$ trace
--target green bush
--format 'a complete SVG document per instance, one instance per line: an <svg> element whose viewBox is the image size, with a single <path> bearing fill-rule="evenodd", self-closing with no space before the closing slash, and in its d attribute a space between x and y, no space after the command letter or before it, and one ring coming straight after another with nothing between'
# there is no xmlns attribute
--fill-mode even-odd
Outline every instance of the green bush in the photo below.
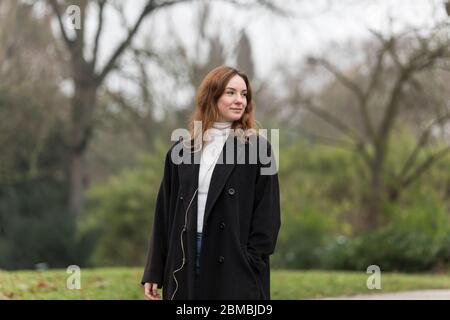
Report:
<svg viewBox="0 0 450 320"><path fill-rule="evenodd" d="M88 233L95 234L96 240L96 247L91 260L93 265L137 266L143 264L152 227L156 197L162 179L165 154L168 147L159 145L157 153L150 155L143 155L139 157L138 166L134 168L125 170L118 175L110 178L107 182L99 184L91 188L88 195L87 211L81 225L80 234Z"/></svg>
<svg viewBox="0 0 450 320"><path fill-rule="evenodd" d="M425 232L399 229L392 227L377 230L350 240L332 243L331 246L323 250L322 255L324 258L323 262L323 268L338 269L364 270L371 265L378 265L382 270L389 271L407 271L407 272L428 270L435 266L439 262L438 258L438 254L443 244L442 239L437 239L431 235Z"/></svg>
<svg viewBox="0 0 450 320"><path fill-rule="evenodd" d="M381 270L390 271L422 271L429 270L448 263L450 255L450 231L448 215L445 206L438 199L437 195L430 191L421 195L413 191L407 197L408 206L403 203L392 205L388 210L392 220L392 224L353 238L344 238L332 239L324 248L321 255L323 257L322 264L324 268L339 269L365 270L371 264L380 266ZM422 187L418 186L414 191L418 191Z"/></svg>
<svg viewBox="0 0 450 320"><path fill-rule="evenodd" d="M320 215L313 211L303 213L291 218L287 223L283 223L282 230L280 233L275 255L272 263L274 267L287 268L301 268L303 269L316 267L320 262L320 253L319 249L324 245L324 240L329 228L329 222Z"/></svg>
<svg viewBox="0 0 450 320"><path fill-rule="evenodd" d="M280 175L282 218L282 228L273 261L274 266L290 268L314 268L364 270L371 264L378 264L383 270L402 271L420 271L432 269L448 264L450 253L449 204L446 200L450 194L450 175L447 170L449 162L448 158L438 162L435 166L401 194L400 198L395 202L386 201L383 205L382 226L378 229L367 233L359 234L356 228L361 211L360 202L363 193L367 191L367 176L359 158L355 154L342 150L326 146L314 145L299 139L293 146L280 150ZM403 131L391 141L391 150L388 162L391 169L400 170L414 142L407 131ZM387 179L388 184L394 182Z"/></svg>
<svg viewBox="0 0 450 320"><path fill-rule="evenodd" d="M77 234L75 217L71 215L67 209L68 197L68 182L66 172L66 163L68 150L64 140L65 134L64 127L58 123L51 127L43 142L24 130L18 130L17 149L6 148L0 157L0 269L34 269L37 263L45 263L51 268L66 267L71 264L76 264L82 266L86 264L93 243L87 234L81 237ZM34 167L30 167L31 154L35 156ZM35 152L36 144L40 145L39 152ZM29 123L39 120L30 118Z"/></svg>
<svg viewBox="0 0 450 320"><path fill-rule="evenodd" d="M443 159L416 183L402 193L400 198L394 203L387 202L383 204L383 224L381 229L358 235L357 223L361 213L360 201L363 193L368 192L364 165L358 156L345 150L310 144L302 139L293 144L280 149L279 176L280 182L282 223L272 265L281 268L314 268L364 270L370 265L377 264L384 270L411 271L428 270L448 263L450 252L449 205L447 196L450 192L450 174L444 169L448 167L449 159ZM143 265L152 226L156 195L161 181L166 146L160 146L156 154L143 156L138 167L123 172L107 181L92 188L89 193L88 211L81 232L95 232L98 242L91 262L96 265ZM406 152L404 146L394 150L389 161L400 161L405 158L402 154Z"/></svg>
<svg viewBox="0 0 450 320"><path fill-rule="evenodd" d="M31 181L0 189L0 269L34 269L37 263L45 263L51 268L64 268L72 264L76 264L82 266L86 265L92 243L87 239L88 233L83 237L77 237L75 218L65 209L66 191L65 184L45 179Z"/></svg>

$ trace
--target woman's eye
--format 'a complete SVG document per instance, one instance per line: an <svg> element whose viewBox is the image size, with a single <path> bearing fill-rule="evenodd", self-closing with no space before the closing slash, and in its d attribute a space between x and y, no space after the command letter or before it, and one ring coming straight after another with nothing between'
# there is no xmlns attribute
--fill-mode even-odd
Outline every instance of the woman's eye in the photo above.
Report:
<svg viewBox="0 0 450 320"><path fill-rule="evenodd" d="M236 93L232 91L230 91L225 93L228 95L235 95ZM243 96L241 97L247 98L247 93L244 93L240 95Z"/></svg>

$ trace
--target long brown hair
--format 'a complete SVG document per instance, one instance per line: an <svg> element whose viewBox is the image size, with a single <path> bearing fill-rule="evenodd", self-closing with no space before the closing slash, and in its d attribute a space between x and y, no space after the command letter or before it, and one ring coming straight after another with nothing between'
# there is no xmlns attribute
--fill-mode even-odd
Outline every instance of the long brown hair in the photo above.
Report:
<svg viewBox="0 0 450 320"><path fill-rule="evenodd" d="M212 127L214 122L218 120L220 115L217 106L217 102L224 92L229 81L236 75L240 76L245 81L247 88L247 105L241 118L232 123L231 129L237 130L236 132L243 141L248 141L248 136L253 133L258 133L254 116L255 106L252 97L252 89L247 76L244 72L228 66L222 65L211 70L203 79L197 91L196 98L196 104L195 109L189 120L189 127L190 137L202 145L205 131ZM202 132L194 132L194 121L202 121ZM195 149L202 146L196 145Z"/></svg>

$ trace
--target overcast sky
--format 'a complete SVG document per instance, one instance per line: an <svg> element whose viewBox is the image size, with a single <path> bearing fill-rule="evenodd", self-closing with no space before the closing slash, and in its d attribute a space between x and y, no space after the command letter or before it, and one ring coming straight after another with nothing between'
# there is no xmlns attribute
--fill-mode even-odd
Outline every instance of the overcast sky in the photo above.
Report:
<svg viewBox="0 0 450 320"><path fill-rule="evenodd" d="M294 15L290 18L282 18L265 9L257 8L251 11L228 4L223 1L213 1L213 9L206 33L219 35L225 45L233 45L237 40L237 32L243 28L247 31L252 45L257 75L261 77L268 77L272 69L280 62L294 66L308 53L323 54L326 48L342 45L349 39L361 39L369 37L368 27L386 33L391 29L397 31L407 26L428 26L446 17L441 0L273 0ZM169 27L173 28L186 47L191 48L197 35L195 25L198 15L197 5L195 1L191 3L183 3L154 13L145 21L134 43L139 44L145 36L150 34L156 47L163 48L174 39ZM101 42L101 54L100 61L104 61L125 35L125 31L119 18L114 10L107 10L105 14L104 36ZM128 0L123 2L127 19L130 26L136 19L146 0ZM88 35L93 36L96 26L96 13L88 21ZM122 87L126 85L122 80L115 77L109 77L108 82L110 86ZM193 59L202 59L202 56L193 57L193 49L189 51ZM395 22L390 25L390 20ZM162 87L167 85L162 83Z"/></svg>
<svg viewBox="0 0 450 320"><path fill-rule="evenodd" d="M209 33L219 33L225 43L233 43L236 30L243 28L247 31L254 49L253 55L257 63L256 67L259 74L266 75L278 61L293 62L299 59L306 53L312 51L319 52L329 45L331 41L340 42L350 38L359 38L369 36L367 27L385 32L389 29L389 17L394 21L393 29L397 30L407 25L430 25L437 19L445 19L445 13L441 4L442 0L282 0L274 1L300 17L298 18L281 18L264 9L257 9L250 12L244 8L240 9L235 6L219 1L214 4L212 15L208 29ZM194 21L197 17L196 5L191 3L177 5L167 10L162 10L146 21L138 37L142 37L150 31L158 44L162 46L172 38L167 32L167 25L172 23L187 46L197 36L193 30ZM107 35L102 43L103 49L103 56L108 55L120 37L124 36L119 19L114 19L113 11L107 16L108 27L104 29ZM140 0L130 0L126 2L126 11L130 22L134 21L144 1Z"/></svg>

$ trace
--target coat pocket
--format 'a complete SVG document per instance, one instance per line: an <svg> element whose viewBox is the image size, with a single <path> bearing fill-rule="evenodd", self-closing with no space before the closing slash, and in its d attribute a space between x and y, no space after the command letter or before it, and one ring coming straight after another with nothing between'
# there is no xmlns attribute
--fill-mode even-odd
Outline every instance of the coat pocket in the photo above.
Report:
<svg viewBox="0 0 450 320"><path fill-rule="evenodd" d="M261 296L262 288L260 279L260 275L258 269L252 264L252 260L248 251L246 247L241 247L241 251L244 257L245 263L250 273L252 278L255 285L258 290L258 300Z"/></svg>

